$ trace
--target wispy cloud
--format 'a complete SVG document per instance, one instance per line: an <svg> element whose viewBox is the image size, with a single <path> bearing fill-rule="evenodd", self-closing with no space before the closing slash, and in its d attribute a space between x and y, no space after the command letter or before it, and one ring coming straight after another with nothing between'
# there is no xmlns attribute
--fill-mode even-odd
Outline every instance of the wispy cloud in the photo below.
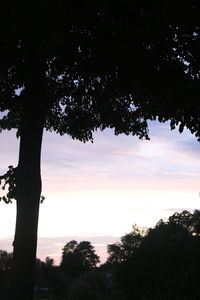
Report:
<svg viewBox="0 0 200 300"><path fill-rule="evenodd" d="M164 125L158 125L153 127L153 132L151 141L140 141L134 137L120 136L116 137L111 130L108 130L105 135L97 132L94 144L85 144L66 138L60 139L57 135L46 136L47 142L44 147L43 173L44 183L51 180L55 183L59 179L61 185L63 182L71 184L74 190L74 181L81 188L88 187L92 189L99 185L99 181L104 189L108 184L113 187L113 182L117 182L118 187L121 184L126 187L128 182L135 180L136 182L140 181L146 184L149 178L160 181L164 177L173 178L178 176L190 179L199 176L200 168L200 158L197 154L197 150L200 144L190 135L181 136L179 133L171 131ZM191 154L194 150L195 156ZM163 132L165 137L163 138Z"/></svg>

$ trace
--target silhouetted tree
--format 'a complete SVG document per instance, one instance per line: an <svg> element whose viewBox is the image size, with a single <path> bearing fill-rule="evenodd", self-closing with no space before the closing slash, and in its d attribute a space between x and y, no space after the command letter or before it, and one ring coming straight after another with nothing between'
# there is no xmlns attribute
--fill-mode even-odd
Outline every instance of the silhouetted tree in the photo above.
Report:
<svg viewBox="0 0 200 300"><path fill-rule="evenodd" d="M61 269L67 272L70 276L75 277L86 271L91 271L96 269L97 265L100 261L99 256L95 253L95 249L94 248L89 241L83 241L79 243L74 240L72 240L64 246L62 254L62 259L60 265Z"/></svg>
<svg viewBox="0 0 200 300"><path fill-rule="evenodd" d="M45 259L45 266L48 268L52 268L54 264L54 259L50 258L52 257L47 256Z"/></svg>
<svg viewBox="0 0 200 300"><path fill-rule="evenodd" d="M147 233L147 229L145 228L141 228L136 225L132 225L132 232L128 233L121 237L120 242L108 245L107 252L108 250L108 257L106 263L102 265L100 269L101 269L108 272L108 273L112 274L112 279L114 283L114 287L117 288L117 287L121 288L121 284L123 281L122 277L123 277L124 272L126 272L126 265L128 265L130 260L132 260L132 258L136 256L137 251L139 248L144 238Z"/></svg>
<svg viewBox="0 0 200 300"><path fill-rule="evenodd" d="M113 244L109 244L108 247L108 255L107 262L105 263L112 264L119 264L125 261L129 258L133 256L138 248L139 248L142 241L146 233L144 227L143 229L138 227L136 226L138 225L133 225L132 230L131 232L121 237L121 241Z"/></svg>
<svg viewBox="0 0 200 300"><path fill-rule="evenodd" d="M154 228L150 229L137 250L134 254L121 264L117 271L115 278L118 285L131 300L134 296L138 299L148 298L151 299L183 299L198 299L200 295L198 284L200 277L199 269L200 261L199 255L200 243L200 239L198 235L193 235L190 230L190 226L185 225L189 224L192 216L197 214L197 211L193 214L185 211L184 212L175 214L165 221L160 220ZM179 221L184 218L184 224Z"/></svg>
<svg viewBox="0 0 200 300"><path fill-rule="evenodd" d="M54 131L62 135L66 133L73 138L83 141L92 140L92 134L96 129L114 128L116 134L124 133L136 135L140 138L148 138L147 119L154 120L158 117L159 121L171 120L171 128L178 126L181 133L186 125L199 139L200 134L199 121L199 69L200 65L199 54L199 1L156 1L152 3L141 1L120 0L76 1L14 1L3 1L1 5L0 32L1 37L0 74L0 111L5 113L0 118L0 130L16 128L20 140L19 163L13 174L16 179L13 185L13 189L2 199L8 202L13 198L17 199L17 215L14 245L14 292L12 299L28 300L33 298L32 288L36 254L38 215L41 191L40 158L43 128Z"/></svg>
<svg viewBox="0 0 200 300"><path fill-rule="evenodd" d="M186 210L185 210L180 213L176 212L176 213L169 217L169 223L174 223L179 224L185 228L186 228L188 232L194 236L200 235L200 211L198 210L196 210L192 213Z"/></svg>
<svg viewBox="0 0 200 300"><path fill-rule="evenodd" d="M52 281L54 280L57 267L55 266L54 265L54 259L51 258L47 256L45 259L45 262L42 262L41 268L42 270L43 275L44 273L44 279L47 281Z"/></svg>

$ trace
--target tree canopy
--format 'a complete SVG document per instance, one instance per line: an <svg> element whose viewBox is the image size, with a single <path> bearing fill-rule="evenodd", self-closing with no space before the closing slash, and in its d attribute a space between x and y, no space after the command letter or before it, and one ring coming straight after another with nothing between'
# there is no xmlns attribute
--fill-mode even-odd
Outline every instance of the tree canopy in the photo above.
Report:
<svg viewBox="0 0 200 300"><path fill-rule="evenodd" d="M124 251L124 259L117 266L115 262L111 263L111 259L114 253L110 253L108 248L108 260L109 266L116 284L124 293L128 299L133 299L133 295L138 299L149 298L153 297L156 299L181 299L185 296L185 299L198 299L200 294L199 292L198 283L200 277L198 268L200 263L199 254L200 239L198 231L195 230L196 226L200 219L199 211L196 210L192 213L188 211L178 212L171 216L166 220L160 220L154 228L149 228L141 242L130 255L126 256ZM131 251L132 247L132 243L130 239L129 246L127 243L127 247ZM127 235L121 238L122 241Z"/></svg>
<svg viewBox="0 0 200 300"><path fill-rule="evenodd" d="M70 276L75 277L86 271L91 271L96 269L97 265L100 261L100 260L99 256L95 253L95 249L94 248L89 241L83 241L79 243L77 241L73 240L72 240L65 245L62 252L62 257L60 266L62 270L66 271Z"/></svg>
<svg viewBox="0 0 200 300"><path fill-rule="evenodd" d="M41 94L47 110L45 121L45 128L62 134L66 133L75 138L85 141L92 138L92 132L98 128L103 129L107 127L115 128L115 133L135 134L142 138L148 136L147 119L153 120L157 118L161 121L171 120L171 126L173 130L177 124L181 133L185 125L199 138L200 133L198 120L199 112L199 69L200 65L199 56L199 1L168 1L148 3L144 1L137 1L105 0L77 2L58 0L50 3L44 0L33 2L17 1L3 2L1 13L1 28L2 44L0 83L2 92L0 98L0 110L9 112L0 120L0 129L20 128L20 122L24 97L30 94L35 96L34 102L37 106L37 95ZM15 94L18 88L22 89L20 96Z"/></svg>
<svg viewBox="0 0 200 300"><path fill-rule="evenodd" d="M121 241L113 244L109 244L108 247L108 256L107 263L110 264L119 264L125 261L129 258L135 255L137 249L139 248L142 241L144 237L146 230L138 227L134 225L131 232L126 234L125 235L121 237Z"/></svg>

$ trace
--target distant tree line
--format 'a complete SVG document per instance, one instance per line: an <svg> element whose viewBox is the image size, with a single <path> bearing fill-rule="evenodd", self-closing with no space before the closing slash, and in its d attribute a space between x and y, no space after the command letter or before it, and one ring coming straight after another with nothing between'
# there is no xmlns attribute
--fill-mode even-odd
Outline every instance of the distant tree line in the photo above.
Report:
<svg viewBox="0 0 200 300"><path fill-rule="evenodd" d="M119 242L108 245L108 256L107 261L103 264L99 265L100 259L96 253L94 248L89 241L78 242L74 240L70 241L63 247L61 261L59 266L55 266L52 258L46 257L45 263L38 259L36 260L36 271L35 292L39 299L51 297L54 295L56 299L77 300L170 300L196 300L200 299L199 280L200 282L200 211L196 210L192 213L186 210L179 213L175 213L166 220L160 220L154 228L141 228L134 224L131 232L122 236ZM10 272L12 265L12 254L0 249L0 296L4 296L4 290L8 288Z"/></svg>

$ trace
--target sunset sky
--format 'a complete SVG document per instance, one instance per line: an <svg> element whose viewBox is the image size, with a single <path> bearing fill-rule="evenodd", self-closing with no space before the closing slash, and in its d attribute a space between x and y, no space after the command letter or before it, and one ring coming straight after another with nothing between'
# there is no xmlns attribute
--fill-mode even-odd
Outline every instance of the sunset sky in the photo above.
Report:
<svg viewBox="0 0 200 300"><path fill-rule="evenodd" d="M42 152L42 170L43 186L42 193L46 198L40 209L38 252L37 256L44 260L47 255L53 257L58 265L62 247L73 238L78 241L85 240L91 241L103 261L105 258L106 244L118 241L121 236L130 231L133 224L141 226L154 226L162 218L166 218L176 211L200 209L200 144L186 129L181 135L177 130L171 131L168 123L162 124L150 122L150 141L140 140L136 137L121 135L115 137L112 130L94 133L94 144L89 142L85 144L73 140L67 136L60 136L53 133L44 133ZM15 224L15 202L11 206L0 202L0 249L11 251ZM19 142L15 136L15 131L3 131L1 138L0 174L5 173L9 164L17 166Z"/></svg>

